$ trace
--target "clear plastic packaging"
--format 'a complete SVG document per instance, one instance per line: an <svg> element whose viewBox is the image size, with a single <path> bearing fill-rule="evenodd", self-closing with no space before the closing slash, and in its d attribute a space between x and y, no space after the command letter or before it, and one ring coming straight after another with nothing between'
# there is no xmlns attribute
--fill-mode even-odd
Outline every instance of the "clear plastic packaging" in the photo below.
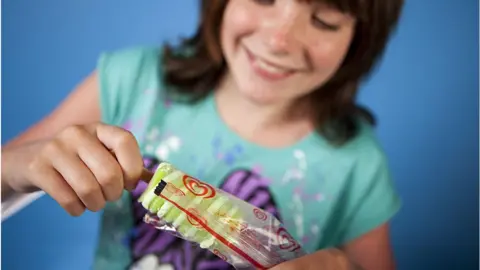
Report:
<svg viewBox="0 0 480 270"><path fill-rule="evenodd" d="M202 248L209 250L238 269L268 269L280 263L305 255L305 253L299 244L273 215L260 209L221 190L217 189L186 174L167 163L161 163L158 168L148 187L138 201L149 211L144 218L145 222L153 225L158 229L167 231L183 239L198 244Z"/></svg>

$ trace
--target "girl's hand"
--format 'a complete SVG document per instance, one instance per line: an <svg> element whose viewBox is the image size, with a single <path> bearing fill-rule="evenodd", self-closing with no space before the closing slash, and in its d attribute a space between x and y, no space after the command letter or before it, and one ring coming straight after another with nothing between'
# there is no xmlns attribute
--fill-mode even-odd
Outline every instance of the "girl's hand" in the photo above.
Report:
<svg viewBox="0 0 480 270"><path fill-rule="evenodd" d="M11 189L15 192L30 192L38 190L43 190L56 200L70 215L79 216L87 209L91 211L98 211L102 209L107 201L114 201L119 199L124 189L130 190L135 187L139 179L149 180L151 176L147 174L143 168L143 162L138 145L133 135L124 129L103 124L70 126L51 139L32 143L2 151L2 189Z"/></svg>
<svg viewBox="0 0 480 270"><path fill-rule="evenodd" d="M324 250L321 250L294 260L288 261L278 265L269 270L315 270L319 269L332 270L360 270L351 263L343 252L337 249L328 249Z"/></svg>

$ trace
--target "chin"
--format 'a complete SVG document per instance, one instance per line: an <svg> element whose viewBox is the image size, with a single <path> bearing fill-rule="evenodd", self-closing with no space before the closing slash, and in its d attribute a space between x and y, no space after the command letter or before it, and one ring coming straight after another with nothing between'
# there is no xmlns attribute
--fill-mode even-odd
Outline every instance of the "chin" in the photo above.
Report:
<svg viewBox="0 0 480 270"><path fill-rule="evenodd" d="M243 87L245 88L239 88L244 90L240 90L241 95L251 102L257 104L266 105L270 105L278 102L282 99L279 96L274 93L276 91L272 90L268 89L269 90L261 89L257 88L259 87Z"/></svg>

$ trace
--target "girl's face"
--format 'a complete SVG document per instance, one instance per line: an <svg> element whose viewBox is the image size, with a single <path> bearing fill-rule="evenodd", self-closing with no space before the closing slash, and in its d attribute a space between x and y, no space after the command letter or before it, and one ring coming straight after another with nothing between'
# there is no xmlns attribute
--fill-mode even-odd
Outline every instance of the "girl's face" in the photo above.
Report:
<svg viewBox="0 0 480 270"><path fill-rule="evenodd" d="M224 14L221 35L222 50L229 67L229 74L242 94L254 102L264 104L287 103L312 91L325 82L334 74L341 64L347 52L354 32L355 20L351 17L316 1L282 0L229 0Z"/></svg>

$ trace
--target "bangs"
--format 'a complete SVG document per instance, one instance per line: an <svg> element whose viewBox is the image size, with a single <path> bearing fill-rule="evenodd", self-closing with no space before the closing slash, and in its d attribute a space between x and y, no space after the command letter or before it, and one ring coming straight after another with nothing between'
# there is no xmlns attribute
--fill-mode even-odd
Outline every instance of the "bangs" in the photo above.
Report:
<svg viewBox="0 0 480 270"><path fill-rule="evenodd" d="M301 0L299 1L307 2L311 3L311 2L324 4L330 7L343 13L348 14L358 19L362 20L366 20L366 16L368 10L373 8L372 4L372 0ZM389 0L382 0L387 1Z"/></svg>

